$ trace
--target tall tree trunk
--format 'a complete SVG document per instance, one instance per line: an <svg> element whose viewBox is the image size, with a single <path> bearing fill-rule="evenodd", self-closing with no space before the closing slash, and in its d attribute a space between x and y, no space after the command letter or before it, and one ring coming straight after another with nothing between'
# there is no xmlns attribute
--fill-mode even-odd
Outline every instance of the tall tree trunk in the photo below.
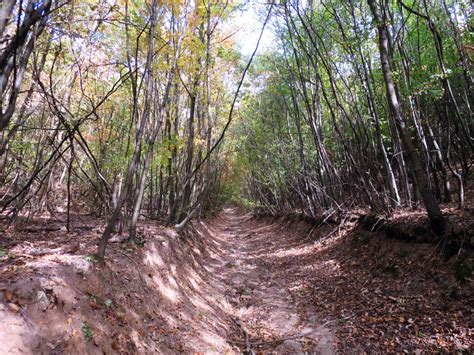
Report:
<svg viewBox="0 0 474 355"><path fill-rule="evenodd" d="M406 153L407 159L418 187L428 214L431 226L436 235L441 236L444 234L446 221L442 214L437 200L429 185L429 179L424 169L420 158L415 148L397 95L396 85L392 76L389 53L388 29L384 19L381 17L375 0L367 0L377 26L378 32L379 49L383 75L385 83L388 103L396 126L401 138Z"/></svg>
<svg viewBox="0 0 474 355"><path fill-rule="evenodd" d="M149 38L147 58L144 72L144 76L146 80L146 90L147 104L143 114L137 123L137 129L135 137L135 145L134 150L125 179L124 186L122 190L116 206L108 220L106 227L102 235L98 245L97 255L100 259L104 259L107 243L114 229L121 212L122 208L129 196L129 192L133 181L133 177L136 175L140 160L142 145L142 140L147 122L150 115L151 105L150 100L152 87L152 61L154 53L154 36L157 17L157 0L153 0L151 7L151 15L149 33ZM137 107L133 107L133 113L136 113Z"/></svg>

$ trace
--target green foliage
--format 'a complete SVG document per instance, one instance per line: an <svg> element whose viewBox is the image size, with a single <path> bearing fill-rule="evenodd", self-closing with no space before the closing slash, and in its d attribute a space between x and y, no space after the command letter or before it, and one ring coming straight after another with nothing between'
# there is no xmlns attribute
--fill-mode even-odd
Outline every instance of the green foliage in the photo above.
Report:
<svg viewBox="0 0 474 355"><path fill-rule="evenodd" d="M313 3L313 8L294 4L282 12L278 33L278 48L271 53L263 54L256 61L250 73L254 85L246 89L239 108L244 121L236 133L240 138L236 140L242 156L236 163L244 172L246 187L241 190L252 206L270 206L274 209L301 209L307 202L301 201L310 194L306 191L311 184L311 197L317 194L322 208L327 208L328 197L336 207L358 204L366 199L368 191L378 191L369 206L374 209L375 200L381 197L380 205L387 205L387 186L383 186L385 164L379 141L383 144L389 163L396 167L401 151L397 130L387 103L385 79L381 69L376 27L366 1L345 2L330 0L323 3ZM455 22L439 2L426 9L417 2L408 5L436 20L435 25L440 34L443 56L441 67L434 35L425 18L411 14L393 2L385 3L392 13L387 23L390 32L394 35L391 53L392 75L400 95L399 99L414 141L420 134L413 123L414 118L426 130L428 125L441 127L446 124L440 109L448 99L445 82L449 80L455 92L468 94L458 46L453 35L454 29L465 44L468 31L461 24L464 18L460 8L468 6L466 1L447 2L449 11L457 11ZM403 178L397 175L396 184L403 185ZM434 138L440 142L447 138L443 136ZM342 197L352 195L356 201ZM468 113L462 118L467 125Z"/></svg>
<svg viewBox="0 0 474 355"><path fill-rule="evenodd" d="M137 235L134 242L137 247L139 248L143 248L145 244L146 241L145 240L144 236L143 236L139 234L137 234Z"/></svg>
<svg viewBox="0 0 474 355"><path fill-rule="evenodd" d="M218 49L217 53L217 57L222 59L226 61L238 63L237 62L241 59L240 52L233 48L227 48L223 46L219 46Z"/></svg>
<svg viewBox="0 0 474 355"><path fill-rule="evenodd" d="M84 338L87 343L91 342L93 340L94 334L93 330L89 324L85 321L82 321L80 325L80 328L83 334Z"/></svg>

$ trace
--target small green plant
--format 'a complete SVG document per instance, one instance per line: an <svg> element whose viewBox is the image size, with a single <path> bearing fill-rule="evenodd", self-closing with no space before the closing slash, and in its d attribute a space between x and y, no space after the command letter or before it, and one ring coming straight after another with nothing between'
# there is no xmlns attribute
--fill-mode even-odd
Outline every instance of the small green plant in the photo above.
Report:
<svg viewBox="0 0 474 355"><path fill-rule="evenodd" d="M82 332L87 343L91 342L93 339L94 334L92 329L90 325L86 322L82 321L84 322L81 322L80 328Z"/></svg>
<svg viewBox="0 0 474 355"><path fill-rule="evenodd" d="M110 299L106 299L104 302L104 303L107 307L111 307L113 303L114 302Z"/></svg>
<svg viewBox="0 0 474 355"><path fill-rule="evenodd" d="M145 243L145 239L141 236L140 236L136 238L134 242L135 242L135 245L139 248L143 248Z"/></svg>
<svg viewBox="0 0 474 355"><path fill-rule="evenodd" d="M0 257L3 257L7 255L8 254L6 250L2 248L0 248Z"/></svg>
<svg viewBox="0 0 474 355"><path fill-rule="evenodd" d="M84 258L86 261L96 263L94 262L99 262L100 260L99 256L95 254L88 254L84 256Z"/></svg>

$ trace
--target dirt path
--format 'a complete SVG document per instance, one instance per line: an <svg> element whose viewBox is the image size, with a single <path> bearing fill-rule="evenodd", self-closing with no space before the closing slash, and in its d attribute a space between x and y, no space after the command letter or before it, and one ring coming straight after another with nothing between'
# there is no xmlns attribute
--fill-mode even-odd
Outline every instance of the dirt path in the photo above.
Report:
<svg viewBox="0 0 474 355"><path fill-rule="evenodd" d="M148 239L141 249L125 243L110 243L106 268L90 260L90 254L94 252L99 229L80 234L80 240L74 250L68 249L72 236L59 230L54 234L29 233L11 235L10 243L4 246L10 256L5 256L0 283L0 338L9 339L0 344L0 353L48 353L52 349L57 353L85 353L89 354L114 353L120 350L130 353L252 353L262 351L276 351L280 353L334 353L335 340L327 321L314 312L299 291L291 290L300 280L306 264L297 264L298 257L291 254L293 246L305 247L304 233L291 233L280 224L257 219L234 208L227 208L214 218L206 221L193 221L182 235L168 228L143 224L142 234Z"/></svg>
<svg viewBox="0 0 474 355"><path fill-rule="evenodd" d="M468 275L462 283L454 273L461 264L455 258L448 264L433 256L433 244L412 243L391 239L378 232L370 233L358 227L355 220L315 226L297 218L257 218L233 208L227 208L214 218L192 221L181 234L152 221L141 221L140 234L145 243L141 246L118 242L110 244L105 266L90 259L102 230L100 219L90 219L85 230L82 220L75 231L67 233L59 228L51 233L52 220L38 220L25 232L14 230L0 238L0 311L0 353L36 354L40 353L95 354L131 353L189 354L292 353L398 353L470 351L473 347L472 278ZM466 253L463 260L472 264L472 254Z"/></svg>
<svg viewBox="0 0 474 355"><path fill-rule="evenodd" d="M242 351L277 351L283 353L297 353L308 352L324 354L334 353L335 338L328 326L330 322L322 322L315 313L303 304L294 300L291 291L287 288L289 284L288 280L294 278L294 270L276 265L273 260L279 257L279 251L287 247L281 234L273 225L258 222L249 215L239 214L236 209L229 208L224 210L216 221L208 227L210 234L220 246L222 266L214 271L218 279L226 286L226 297L232 308L232 316L243 332L243 338L234 340L236 344Z"/></svg>

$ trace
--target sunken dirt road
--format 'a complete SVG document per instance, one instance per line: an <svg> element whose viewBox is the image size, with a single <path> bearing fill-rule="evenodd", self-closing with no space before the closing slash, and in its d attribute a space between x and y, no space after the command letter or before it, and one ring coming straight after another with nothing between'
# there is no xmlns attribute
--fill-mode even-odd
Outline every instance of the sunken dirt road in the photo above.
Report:
<svg viewBox="0 0 474 355"><path fill-rule="evenodd" d="M306 244L301 239L308 231L307 226L295 226L284 233L285 226L265 219L257 219L234 208L228 208L209 221L193 221L180 236L172 229L143 220L140 230L145 246L137 247L113 240L108 249L105 266L97 264L91 257L101 230L99 221L78 219L76 232L68 233L48 219L30 222L27 228L7 232L1 246L6 255L2 259L2 271L0 282L0 353L42 354L185 353L252 353L264 351L276 351L282 353L312 353L329 354L335 352L335 337L329 326L334 322L320 317L312 306L294 297L302 285L301 273L306 265L295 262ZM72 239L75 248L69 248Z"/></svg>
<svg viewBox="0 0 474 355"><path fill-rule="evenodd" d="M306 353L317 354L379 352L468 352L474 348L473 295L472 279L468 277L462 282L456 279L454 270L460 265L456 257L444 264L437 255L432 244L412 243L388 238L381 233L370 233L357 226L357 218L349 217L341 224L327 221L316 226L294 218L262 218L229 206L216 216L206 221L192 221L181 234L150 221L141 221L140 234L144 244L134 246L115 238L108 248L105 267L91 259L102 230L100 218L76 218L69 233L61 228L63 221L45 218L29 221L27 227L4 231L0 243L3 254L0 258L0 353L23 354L169 354ZM464 262L472 262L472 252L464 256Z"/></svg>
<svg viewBox="0 0 474 355"><path fill-rule="evenodd" d="M297 269L285 265L285 258L298 258L298 248L288 248L291 238L284 234L280 226L263 221L259 222L250 215L238 213L235 208L229 208L224 210L209 228L210 235L220 253L219 257L223 265L213 270L213 274L218 275L216 282L220 282L224 285L225 295L231 305L232 317L243 333L242 339L233 341L241 350L246 352L259 351L275 351L283 353L299 353L308 352L322 354L330 354L335 352L335 338L329 326L332 322L321 318L310 305L298 302L295 298L291 289L299 282ZM294 230L296 238L301 238L300 232Z"/></svg>

